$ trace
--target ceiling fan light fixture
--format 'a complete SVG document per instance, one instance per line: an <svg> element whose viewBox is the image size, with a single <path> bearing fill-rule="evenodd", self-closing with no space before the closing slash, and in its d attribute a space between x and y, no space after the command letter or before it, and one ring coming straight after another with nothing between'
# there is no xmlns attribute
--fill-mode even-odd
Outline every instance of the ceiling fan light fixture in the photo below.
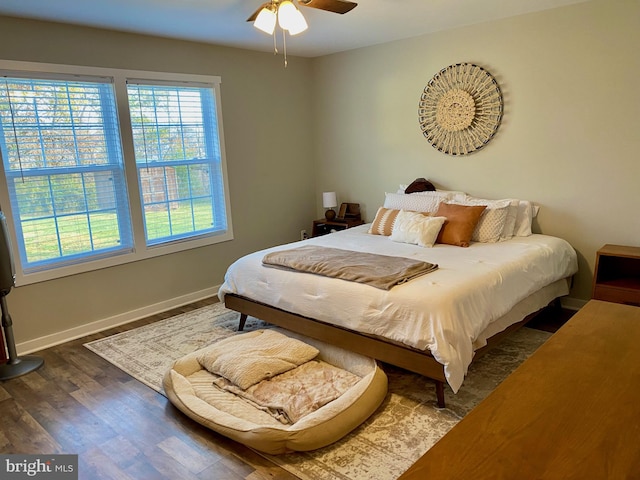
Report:
<svg viewBox="0 0 640 480"><path fill-rule="evenodd" d="M281 28L288 31L290 35L295 35L304 31L309 27L303 15L293 3L289 0L285 0L278 6L278 23Z"/></svg>
<svg viewBox="0 0 640 480"><path fill-rule="evenodd" d="M264 7L259 13L254 22L254 27L270 35L273 35L275 28L277 16L273 3L269 5Z"/></svg>
<svg viewBox="0 0 640 480"><path fill-rule="evenodd" d="M288 30L290 35L296 35L305 31L308 29L308 25L305 18L304 17L300 11L298 11L299 17L299 18L294 26L290 27Z"/></svg>

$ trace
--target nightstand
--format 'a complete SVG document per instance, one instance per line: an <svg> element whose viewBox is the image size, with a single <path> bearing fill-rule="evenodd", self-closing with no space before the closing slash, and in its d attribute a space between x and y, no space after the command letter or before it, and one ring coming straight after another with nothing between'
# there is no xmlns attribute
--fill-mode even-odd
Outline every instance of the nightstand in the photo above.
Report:
<svg viewBox="0 0 640 480"><path fill-rule="evenodd" d="M330 221L323 219L313 220L312 237L316 237L330 233L333 231L339 231L366 223L360 219L352 219L346 218L342 220L335 219Z"/></svg>
<svg viewBox="0 0 640 480"><path fill-rule="evenodd" d="M609 302L640 306L640 247L613 245L606 244L597 253L593 284L592 298Z"/></svg>

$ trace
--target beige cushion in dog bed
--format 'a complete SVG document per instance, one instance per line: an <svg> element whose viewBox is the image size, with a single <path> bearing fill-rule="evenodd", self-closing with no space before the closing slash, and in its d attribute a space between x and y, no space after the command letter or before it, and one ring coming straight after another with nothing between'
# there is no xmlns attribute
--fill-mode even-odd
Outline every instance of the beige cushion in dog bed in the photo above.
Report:
<svg viewBox="0 0 640 480"><path fill-rule="evenodd" d="M197 359L202 350L194 352L176 361L164 378L164 389L168 398L178 409L197 422L221 434L255 449L270 454L279 454L291 451L308 451L331 444L344 436L365 421L381 404L387 392L387 377L373 359L281 329L276 329L288 336L299 339L317 348L320 352L317 359L358 375L362 379L337 399L307 415L292 425L284 425L267 413L256 408L231 393L223 391L213 386L213 375L201 366ZM260 335L257 331L241 335Z"/></svg>

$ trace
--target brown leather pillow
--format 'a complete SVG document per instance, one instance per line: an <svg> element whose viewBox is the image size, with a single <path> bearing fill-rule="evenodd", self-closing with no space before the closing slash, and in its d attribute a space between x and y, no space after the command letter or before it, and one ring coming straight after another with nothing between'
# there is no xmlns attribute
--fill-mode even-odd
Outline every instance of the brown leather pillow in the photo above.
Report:
<svg viewBox="0 0 640 480"><path fill-rule="evenodd" d="M463 247L468 247L470 243L473 233L482 213L487 207L483 205L477 206L471 206L452 204L441 202L437 211L434 216L439 216L446 217L447 220L441 229L437 239L436 243L448 244Z"/></svg>
<svg viewBox="0 0 640 480"><path fill-rule="evenodd" d="M424 178L417 178L406 188L404 194L408 194L416 192L429 191L435 191L436 189L434 185L431 182Z"/></svg>

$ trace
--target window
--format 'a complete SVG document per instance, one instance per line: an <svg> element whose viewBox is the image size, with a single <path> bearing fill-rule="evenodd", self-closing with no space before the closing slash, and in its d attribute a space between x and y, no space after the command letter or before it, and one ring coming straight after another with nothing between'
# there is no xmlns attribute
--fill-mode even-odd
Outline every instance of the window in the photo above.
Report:
<svg viewBox="0 0 640 480"><path fill-rule="evenodd" d="M137 168L144 212L145 233L147 245L153 245L172 239L178 239L226 228L224 203L214 201L214 192L223 190L218 137L212 133L217 131L213 91L209 88L147 85L128 82L128 94Z"/></svg>
<svg viewBox="0 0 640 480"><path fill-rule="evenodd" d="M18 64L29 69L2 70L0 80L0 144L2 179L6 188L0 195L0 202L7 217L15 244L16 284L29 283L232 239L226 183L217 77L161 74L56 66L43 70L41 66L19 62L0 62Z"/></svg>

